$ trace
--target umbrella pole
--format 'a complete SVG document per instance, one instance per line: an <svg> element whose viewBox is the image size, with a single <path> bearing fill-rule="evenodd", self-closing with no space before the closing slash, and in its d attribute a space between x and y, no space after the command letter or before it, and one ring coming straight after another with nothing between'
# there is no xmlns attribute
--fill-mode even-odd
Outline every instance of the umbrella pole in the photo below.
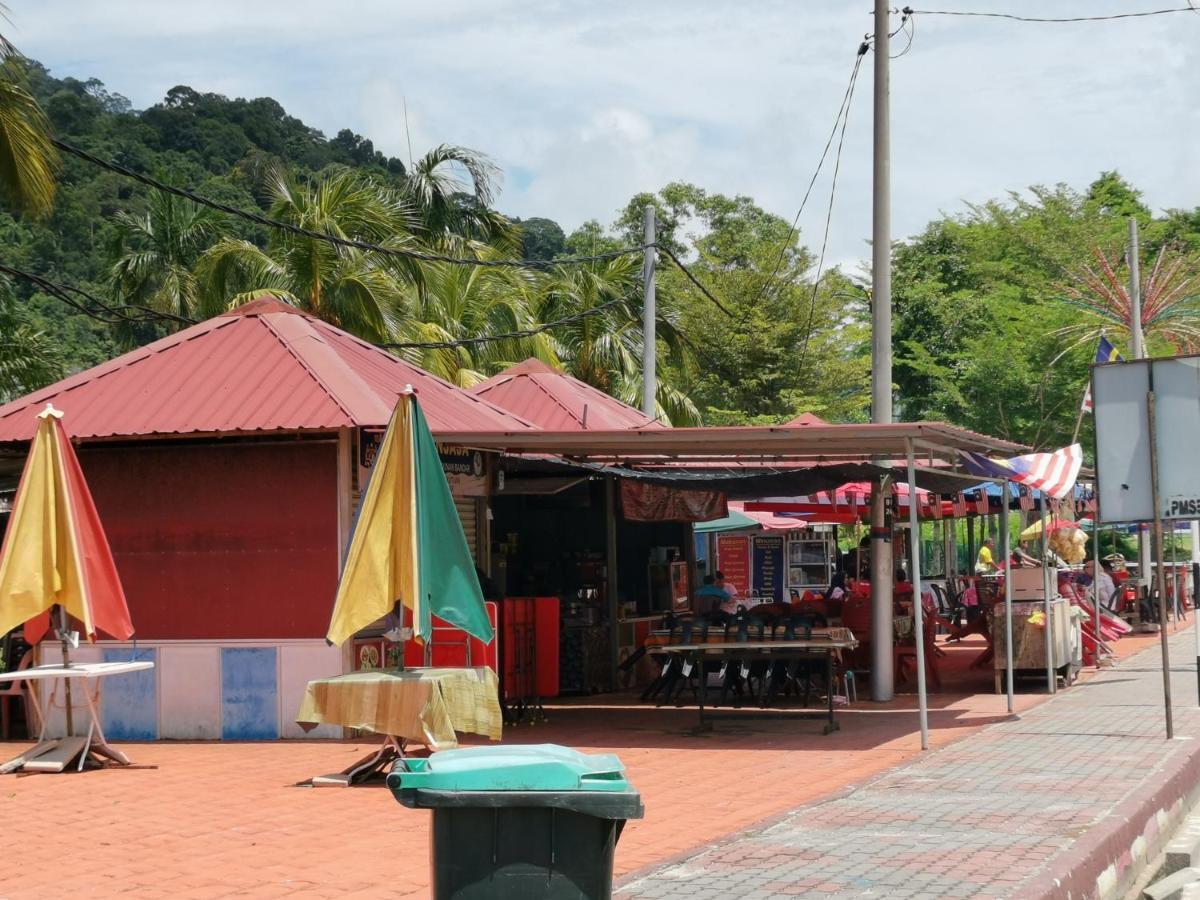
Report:
<svg viewBox="0 0 1200 900"><path fill-rule="evenodd" d="M68 622L65 608L58 604L54 604L59 620L59 631L64 668L70 668L70 643L67 637ZM66 732L68 737L73 736L73 718L72 701L71 678L65 678L65 700Z"/></svg>

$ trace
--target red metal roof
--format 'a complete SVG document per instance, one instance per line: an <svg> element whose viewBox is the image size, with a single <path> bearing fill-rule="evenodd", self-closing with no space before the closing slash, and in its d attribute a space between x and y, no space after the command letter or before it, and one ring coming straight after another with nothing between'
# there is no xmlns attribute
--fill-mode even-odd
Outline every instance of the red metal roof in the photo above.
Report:
<svg viewBox="0 0 1200 900"><path fill-rule="evenodd" d="M407 383L415 387L432 432L451 439L456 432L528 431L529 422L274 298L264 297L85 371L0 407L0 442L29 440L35 429L35 414L48 402L67 413L64 423L72 437L111 437L178 434L287 431L386 426L399 393Z"/></svg>
<svg viewBox="0 0 1200 900"><path fill-rule="evenodd" d="M568 431L577 430L655 428L664 427L634 408L587 384L536 359L531 358L500 373L472 388L471 392L492 402L534 423L541 428Z"/></svg>
<svg viewBox="0 0 1200 900"><path fill-rule="evenodd" d="M813 413L805 412L783 424L790 426L817 426L831 424Z"/></svg>

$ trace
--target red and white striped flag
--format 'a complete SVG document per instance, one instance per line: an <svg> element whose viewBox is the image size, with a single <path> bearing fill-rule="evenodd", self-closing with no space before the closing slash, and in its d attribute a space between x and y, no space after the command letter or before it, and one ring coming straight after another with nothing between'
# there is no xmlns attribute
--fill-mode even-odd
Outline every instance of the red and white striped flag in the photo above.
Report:
<svg viewBox="0 0 1200 900"><path fill-rule="evenodd" d="M1082 464L1082 447L1077 443L1052 452L1030 454L1002 460L967 451L961 453L964 468L975 475L995 479L1005 479L1041 491L1055 500L1070 496Z"/></svg>

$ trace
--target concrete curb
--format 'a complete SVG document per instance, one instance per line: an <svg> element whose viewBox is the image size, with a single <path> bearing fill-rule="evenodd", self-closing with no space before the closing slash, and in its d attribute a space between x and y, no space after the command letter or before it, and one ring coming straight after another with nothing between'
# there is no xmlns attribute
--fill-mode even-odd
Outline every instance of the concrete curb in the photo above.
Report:
<svg viewBox="0 0 1200 900"><path fill-rule="evenodd" d="M1173 743L1175 752L1162 759L1156 786L1151 792L1130 797L1085 831L1068 850L1054 857L1045 870L1024 886L1016 896L1022 898L1054 900L1107 900L1122 896L1141 872L1140 867L1161 854L1174 830L1200 798L1200 741L1177 738Z"/></svg>

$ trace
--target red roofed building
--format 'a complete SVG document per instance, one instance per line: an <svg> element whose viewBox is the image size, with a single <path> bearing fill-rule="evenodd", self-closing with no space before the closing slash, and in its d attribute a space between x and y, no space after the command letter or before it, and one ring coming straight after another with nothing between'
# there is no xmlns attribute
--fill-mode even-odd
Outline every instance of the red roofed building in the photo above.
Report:
<svg viewBox="0 0 1200 900"><path fill-rule="evenodd" d="M664 427L637 409L572 376L531 357L473 387L471 392L547 430L628 429Z"/></svg>
<svg viewBox="0 0 1200 900"><path fill-rule="evenodd" d="M0 450L14 484L39 412L48 402L63 410L116 560L136 630L137 652L155 657L157 665L106 728L114 738L266 738L301 735L293 721L307 680L349 669L353 650L326 647L324 640L358 491L400 389L413 384L435 437L452 444L456 433L528 431L529 422L274 298L261 298L0 407ZM479 499L488 493L490 464L482 453L450 447L444 458L468 536L480 554L487 548L485 514ZM130 650L122 644L80 647L79 659L118 658ZM312 734L340 735L324 726Z"/></svg>

